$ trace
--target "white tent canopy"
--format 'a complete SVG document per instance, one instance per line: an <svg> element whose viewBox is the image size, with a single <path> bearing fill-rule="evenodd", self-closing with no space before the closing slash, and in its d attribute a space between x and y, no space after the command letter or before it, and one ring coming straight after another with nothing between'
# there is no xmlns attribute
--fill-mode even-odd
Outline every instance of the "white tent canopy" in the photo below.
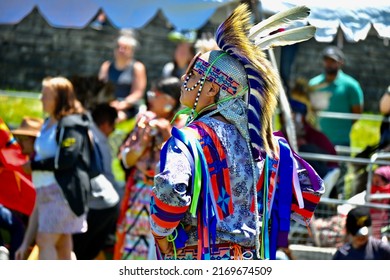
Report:
<svg viewBox="0 0 390 280"><path fill-rule="evenodd" d="M295 6L306 5L311 9L311 13L308 18L308 22L312 25L318 27L314 38L320 42L332 42L337 34L338 28L340 28L348 42L357 42L365 39L372 26L376 30L379 36L383 38L390 38L390 1L388 0L316 0L261 0L261 10L266 14L273 14L277 12L282 11Z"/></svg>
<svg viewBox="0 0 390 280"><path fill-rule="evenodd" d="M188 30L200 28L203 25L213 16L218 9L223 14L223 8L226 7L226 14L221 15L225 18L232 11L231 4L237 5L238 0L142 0L140 1L132 0L32 0L5 0L0 2L0 24L17 24L37 7L40 13L51 26L63 28L85 28L97 14L99 9L103 10L112 24L118 28L140 28L153 18L160 9L175 28L181 30Z"/></svg>
<svg viewBox="0 0 390 280"><path fill-rule="evenodd" d="M140 28L153 18L158 10L162 11L172 25L179 30L191 30L200 28L210 19L216 23L222 22L240 1L235 0L110 0L4 0L0 2L0 24L16 24L28 15L34 8L38 8L39 11L49 24L55 27L70 28L85 28L97 14L100 9L104 11L112 24L118 28ZM384 0L259 0L261 11L267 14L272 14L297 5L306 5L312 10L308 20L311 24L317 27L317 31L315 35L316 40L320 42L332 42L340 28L343 32L347 41L354 42L365 39L372 26L382 38L390 38L390 0Z"/></svg>

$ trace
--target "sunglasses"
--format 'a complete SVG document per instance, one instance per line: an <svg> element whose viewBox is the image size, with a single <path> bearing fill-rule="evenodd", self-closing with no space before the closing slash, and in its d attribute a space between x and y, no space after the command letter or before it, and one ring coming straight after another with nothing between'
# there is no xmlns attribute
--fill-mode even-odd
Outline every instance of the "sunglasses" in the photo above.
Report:
<svg viewBox="0 0 390 280"><path fill-rule="evenodd" d="M162 96L164 97L169 96L169 95L163 92L156 90L149 90L148 92L147 90L146 96L147 94L147 99L153 99L158 98Z"/></svg>

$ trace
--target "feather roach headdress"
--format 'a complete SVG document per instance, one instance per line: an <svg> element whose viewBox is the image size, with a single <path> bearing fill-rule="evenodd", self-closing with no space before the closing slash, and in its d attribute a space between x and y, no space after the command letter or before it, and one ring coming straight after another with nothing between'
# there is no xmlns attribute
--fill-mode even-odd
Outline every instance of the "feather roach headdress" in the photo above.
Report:
<svg viewBox="0 0 390 280"><path fill-rule="evenodd" d="M264 150L268 153L275 149L272 138L272 117L277 106L278 94L280 83L279 76L266 57L263 51L271 47L288 45L307 40L311 38L315 32L315 27L311 26L307 26L279 32L278 31L286 29L294 22L306 18L309 14L309 9L305 6L293 8L284 12L279 13L259 23L252 27L250 23L250 13L247 4L241 4L234 11L229 18L222 23L218 28L216 32L216 40L219 47L242 64L245 70L248 84L248 91L247 96L249 132L254 158L258 158L260 151Z"/></svg>

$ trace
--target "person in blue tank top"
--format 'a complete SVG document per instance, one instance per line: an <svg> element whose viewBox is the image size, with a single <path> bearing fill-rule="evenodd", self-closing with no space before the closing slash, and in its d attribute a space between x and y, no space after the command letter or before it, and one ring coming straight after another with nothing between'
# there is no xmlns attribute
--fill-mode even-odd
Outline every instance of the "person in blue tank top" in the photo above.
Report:
<svg viewBox="0 0 390 280"><path fill-rule="evenodd" d="M114 98L109 104L116 109L118 113L118 120L121 121L134 117L137 113L140 104L142 104L147 82L146 69L143 63L134 59L134 52L138 44L132 31L126 30L121 32L121 34L118 38L114 52L114 60L105 61L101 66L99 73L99 80L112 84L114 88Z"/></svg>

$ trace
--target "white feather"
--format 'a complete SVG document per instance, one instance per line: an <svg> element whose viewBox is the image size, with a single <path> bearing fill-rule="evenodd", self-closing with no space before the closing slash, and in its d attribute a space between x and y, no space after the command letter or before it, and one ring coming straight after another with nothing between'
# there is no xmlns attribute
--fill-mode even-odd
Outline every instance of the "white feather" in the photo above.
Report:
<svg viewBox="0 0 390 280"><path fill-rule="evenodd" d="M302 27L296 28L290 30L282 31L266 37L256 40L254 44L260 48L260 49L264 50L275 47L289 45L308 40L314 36L316 29L314 26L306 26Z"/></svg>
<svg viewBox="0 0 390 280"><path fill-rule="evenodd" d="M310 9L305 6L298 6L281 12L277 13L255 25L250 29L249 34L249 38L254 41L258 38L266 37L271 33L281 28L285 28L293 22L298 20L302 20L306 18L310 13Z"/></svg>

